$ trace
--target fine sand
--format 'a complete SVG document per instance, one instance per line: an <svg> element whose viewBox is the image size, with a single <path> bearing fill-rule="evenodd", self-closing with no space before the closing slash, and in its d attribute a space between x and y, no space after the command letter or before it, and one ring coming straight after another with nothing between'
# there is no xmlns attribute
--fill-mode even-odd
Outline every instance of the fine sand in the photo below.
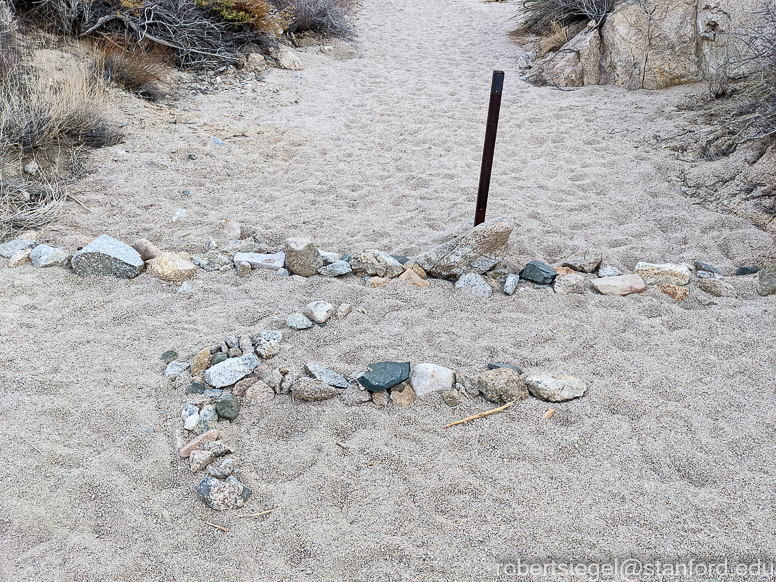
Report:
<svg viewBox="0 0 776 582"><path fill-rule="evenodd" d="M655 288L636 296L559 295L523 284L514 297L469 298L437 279L425 291L396 280L370 291L359 278L325 279L198 271L190 296L146 273L135 280L81 279L65 269L0 268L0 432L3 460L0 476L0 581L499 581L498 566L509 562L714 559L748 562L776 557L775 523L774 297L759 297L753 277L730 278L737 296L716 298L691 285L689 298L678 303ZM145 236L164 249L199 254L221 219L235 219L276 250L289 235L310 237L324 250L346 252L372 248L411 256L466 230L473 218L491 70L503 69L506 77L488 217L507 217L516 224L505 261L516 269L535 258L555 265L587 248L601 249L606 262L630 273L636 262L711 262L729 274L736 266L776 262L773 238L739 218L707 211L681 195L673 158L651 145L654 133L670 134L683 115L676 105L705 89L699 86L633 94L609 86L566 91L532 87L519 80L515 61L523 52L507 35L516 6L467 0L366 0L359 16L359 43L322 54L317 45L302 48L303 72L273 70L251 89L182 97L174 107L148 105L118 93L114 115L127 123L124 143L92 154L93 172L73 191L93 212L69 202L61 220L42 231L40 239L72 251L103 232L127 242ZM186 358L228 336L284 329L286 346L272 364L295 366L317 360L348 376L379 359L437 363L474 377L491 361L509 361L525 369L564 372L588 381L586 397L557 405L554 418L543 420L550 405L530 397L502 413L445 431L446 423L494 407L480 398L467 398L454 410L435 397L406 407L344 406L338 401L293 404L288 396L247 409L224 433L239 446L237 477L254 491L244 510L218 513L206 508L193 489L198 480L175 450L184 393L163 377L162 352L173 348ZM354 305L349 317L301 333L284 328L285 318L313 299ZM273 508L267 517L239 517Z"/></svg>

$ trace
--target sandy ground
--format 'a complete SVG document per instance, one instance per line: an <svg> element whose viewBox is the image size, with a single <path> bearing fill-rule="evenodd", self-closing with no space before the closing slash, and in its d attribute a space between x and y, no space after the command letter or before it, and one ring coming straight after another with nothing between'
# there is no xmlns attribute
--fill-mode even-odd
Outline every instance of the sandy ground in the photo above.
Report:
<svg viewBox="0 0 776 582"><path fill-rule="evenodd" d="M689 298L679 304L654 288L639 296L559 295L524 286L514 297L466 298L440 280L424 291L395 281L371 291L355 276L339 280L198 272L190 297L147 274L132 281L79 278L63 269L34 270L30 265L13 270L0 265L0 436L4 460L0 472L0 581L241 580L377 581L498 580L499 565L515 561L608 561L615 558L756 560L776 557L774 436L774 297L758 297L752 277L735 279L738 297L715 298L692 286ZM342 252L372 248L412 255L465 230L472 220L491 70L507 71L489 214L515 221L506 262L518 267L535 258L554 264L586 248L601 248L607 262L631 271L637 261L710 262L729 272L738 265L774 263L773 239L741 219L704 210L681 196L670 156L647 145L655 132L669 133L682 114L675 105L703 87L631 93L603 86L563 92L519 82L514 61L523 51L506 36L515 7L467 0L368 0L359 16L359 45L326 55L311 46L301 51L305 71L271 71L257 89L184 97L173 108L150 106L126 96L116 106L116 116L128 120L125 143L92 155L94 171L76 192L94 213L70 203L63 219L43 232L41 239L73 250L103 232L128 242L145 236L166 249L197 253L223 217L239 221L274 249L292 234L312 237L323 249ZM295 405L286 396L245 411L225 432L239 444L237 476L255 492L244 511L276 510L263 518L237 518L238 512L216 513L204 506L192 489L198 479L177 456L174 439L184 395L161 377L160 353L172 348L187 357L227 336L284 328L285 317L314 299L355 305L349 318L304 332L288 331L278 365L320 361L347 375L384 358L438 363L475 376L492 360L579 376L591 384L587 397L555 406L557 413L549 422L542 418L549 405L532 398L499 415L444 431L443 424L493 407L481 399L466 399L456 410L433 398L406 408L344 407L339 401ZM188 216L170 222L181 207Z"/></svg>

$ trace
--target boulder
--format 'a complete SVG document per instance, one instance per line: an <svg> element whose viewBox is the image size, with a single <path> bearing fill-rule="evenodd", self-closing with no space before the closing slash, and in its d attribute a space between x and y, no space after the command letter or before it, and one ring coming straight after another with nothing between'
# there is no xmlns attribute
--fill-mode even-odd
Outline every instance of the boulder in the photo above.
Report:
<svg viewBox="0 0 776 582"><path fill-rule="evenodd" d="M570 40L559 51L548 54L536 61L532 66L531 72L525 77L528 81L538 85L551 85L561 87L577 87L600 84L601 72L600 61L601 57L602 43L600 33L595 21L591 21L585 29Z"/></svg>
<svg viewBox="0 0 776 582"><path fill-rule="evenodd" d="M117 278L130 279L138 276L142 271L145 265L139 253L130 246L107 235L101 235L73 256L71 263L74 272L82 277L99 276L113 276Z"/></svg>
<svg viewBox="0 0 776 582"><path fill-rule="evenodd" d="M287 267L292 273L306 277L310 277L317 274L319 269L324 266L324 261L317 248L309 239L296 237L293 237L286 240L284 249Z"/></svg>
<svg viewBox="0 0 776 582"><path fill-rule="evenodd" d="M418 256L415 261L425 272L434 277L452 279L457 278L467 273L483 274L493 268L501 259L513 229L512 225L502 218L483 222L467 233L434 248Z"/></svg>

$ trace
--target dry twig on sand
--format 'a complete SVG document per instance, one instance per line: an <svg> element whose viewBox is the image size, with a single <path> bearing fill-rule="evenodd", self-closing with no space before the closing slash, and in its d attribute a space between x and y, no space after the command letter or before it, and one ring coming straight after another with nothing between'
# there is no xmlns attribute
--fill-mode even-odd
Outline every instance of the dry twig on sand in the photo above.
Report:
<svg viewBox="0 0 776 582"><path fill-rule="evenodd" d="M206 521L205 520L205 524L220 530L228 533L229 531L228 529L222 526Z"/></svg>
<svg viewBox="0 0 776 582"><path fill-rule="evenodd" d="M461 424L477 419L485 417L498 412L502 411L516 403L516 401L513 401L495 409L474 415L451 423L444 426L444 428L448 428L456 425Z"/></svg>
<svg viewBox="0 0 776 582"><path fill-rule="evenodd" d="M270 514L272 512L277 508L272 508L272 509L257 513L252 514L248 514L238 515L235 517L242 518L248 518L259 517Z"/></svg>

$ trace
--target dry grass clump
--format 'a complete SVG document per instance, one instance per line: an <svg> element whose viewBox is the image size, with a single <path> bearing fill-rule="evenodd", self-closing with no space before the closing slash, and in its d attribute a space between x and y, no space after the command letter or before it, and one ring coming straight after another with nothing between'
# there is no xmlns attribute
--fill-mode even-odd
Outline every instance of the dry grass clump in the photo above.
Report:
<svg viewBox="0 0 776 582"><path fill-rule="evenodd" d="M521 31L533 34L548 35L552 34L554 26L567 26L578 21L587 21L594 20L600 24L621 0L525 0L521 3L525 11Z"/></svg>
<svg viewBox="0 0 776 582"><path fill-rule="evenodd" d="M12 7L8 2L0 1L0 79L4 78L15 66L18 60L17 39L16 40L17 28Z"/></svg>
<svg viewBox="0 0 776 582"><path fill-rule="evenodd" d="M554 52L561 48L568 40L568 29L562 26L557 23L553 23L549 33L540 40L539 47L540 55L543 56L551 52Z"/></svg>
<svg viewBox="0 0 776 582"><path fill-rule="evenodd" d="M310 31L344 39L352 39L355 35L352 20L352 13L355 5L353 0L272 0L274 4L281 13L287 14L291 21L289 29L293 32L301 32Z"/></svg>
<svg viewBox="0 0 776 582"><path fill-rule="evenodd" d="M84 146L98 147L116 143L120 136L107 120L104 86L88 66L74 67L71 73L56 80L44 66L34 64L34 52L25 42L31 40L23 35L4 35L0 30L4 54L11 54L15 57L0 79L0 240L10 237L13 231L40 227L55 217L65 196L61 185L78 161L78 155ZM0 16L4 3L0 0Z"/></svg>
<svg viewBox="0 0 776 582"><path fill-rule="evenodd" d="M95 64L96 71L108 82L113 82L147 100L156 101L166 96L165 81L173 60L168 48L146 43L140 45L127 43L120 39L113 40L109 39L97 45L97 56Z"/></svg>

